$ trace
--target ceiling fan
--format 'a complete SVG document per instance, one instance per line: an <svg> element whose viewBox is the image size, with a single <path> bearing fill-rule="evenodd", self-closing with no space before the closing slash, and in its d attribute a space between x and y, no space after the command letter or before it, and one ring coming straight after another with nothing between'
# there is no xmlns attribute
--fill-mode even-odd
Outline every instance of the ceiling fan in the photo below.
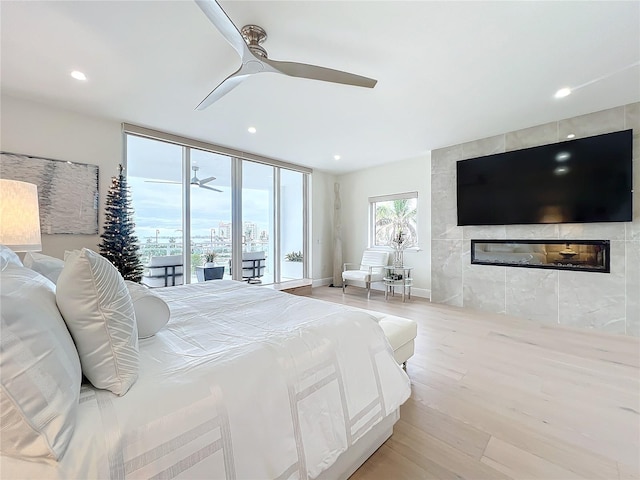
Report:
<svg viewBox="0 0 640 480"><path fill-rule="evenodd" d="M201 188L218 192L222 192L222 190L206 185L208 183L216 179L217 178L213 176L202 179L198 179L197 174L200 166L193 165L192 169L194 173L193 177L190 180L190 184L197 186ZM175 181L155 180L145 180L145 182L152 183L182 184L182 182Z"/></svg>
<svg viewBox="0 0 640 480"><path fill-rule="evenodd" d="M203 110L231 91L251 75L261 73L277 73L291 76L369 88L376 86L377 80L345 72L307 64L292 62L285 62L268 59L266 50L260 45L267 37L265 30L256 25L246 25L239 31L218 3L214 0L194 0L213 24L241 57L242 64L239 69L224 80L195 108Z"/></svg>

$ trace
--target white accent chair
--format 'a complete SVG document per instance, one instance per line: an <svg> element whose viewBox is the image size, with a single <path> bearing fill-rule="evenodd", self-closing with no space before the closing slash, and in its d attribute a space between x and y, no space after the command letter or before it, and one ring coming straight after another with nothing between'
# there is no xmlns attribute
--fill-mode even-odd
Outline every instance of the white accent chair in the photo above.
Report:
<svg viewBox="0 0 640 480"><path fill-rule="evenodd" d="M174 255L151 257L150 261L145 267L142 278L141 283L153 288L158 287L174 286L183 284L183 263L182 254Z"/></svg>
<svg viewBox="0 0 640 480"><path fill-rule="evenodd" d="M255 252L243 252L242 257L242 280L245 280L249 283L261 283L260 277L263 277L266 267L266 252L262 251ZM234 273L231 271L232 265L232 260L229 261L230 274Z"/></svg>
<svg viewBox="0 0 640 480"><path fill-rule="evenodd" d="M342 278L343 295L348 282L364 283L367 290L367 298L370 298L371 283L378 281L382 281L385 273L385 268L388 264L389 258L389 253L385 251L375 250L368 249L364 251L360 264L349 263L345 263L343 267Z"/></svg>

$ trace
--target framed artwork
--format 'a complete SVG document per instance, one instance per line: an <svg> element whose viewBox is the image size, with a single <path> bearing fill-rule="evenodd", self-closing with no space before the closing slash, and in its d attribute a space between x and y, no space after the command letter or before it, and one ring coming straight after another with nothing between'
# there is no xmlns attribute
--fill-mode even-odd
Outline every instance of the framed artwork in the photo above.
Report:
<svg viewBox="0 0 640 480"><path fill-rule="evenodd" d="M5 152L0 152L0 178L18 180L38 185L38 190L41 233L46 234L98 234L98 191L99 167L95 165L56 160Z"/></svg>

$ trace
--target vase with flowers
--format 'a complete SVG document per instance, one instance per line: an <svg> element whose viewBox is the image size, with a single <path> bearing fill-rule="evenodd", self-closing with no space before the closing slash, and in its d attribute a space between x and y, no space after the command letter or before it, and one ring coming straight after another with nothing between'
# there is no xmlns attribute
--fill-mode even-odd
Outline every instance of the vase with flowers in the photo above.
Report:
<svg viewBox="0 0 640 480"><path fill-rule="evenodd" d="M390 242L390 246L393 248L394 252L393 267L403 267L403 255L404 251L408 245L408 239L401 229L397 233L393 235Z"/></svg>

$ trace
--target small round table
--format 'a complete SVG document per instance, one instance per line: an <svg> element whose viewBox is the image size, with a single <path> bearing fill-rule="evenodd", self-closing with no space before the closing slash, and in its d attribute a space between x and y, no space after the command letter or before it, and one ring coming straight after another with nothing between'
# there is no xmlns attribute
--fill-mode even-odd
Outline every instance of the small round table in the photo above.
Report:
<svg viewBox="0 0 640 480"><path fill-rule="evenodd" d="M387 300L390 292L393 297L395 294L395 287L402 287L402 300L404 303L407 296L411 300L411 290L412 282L411 273L412 267L398 266L387 266L385 275L383 279L385 286L385 300Z"/></svg>

